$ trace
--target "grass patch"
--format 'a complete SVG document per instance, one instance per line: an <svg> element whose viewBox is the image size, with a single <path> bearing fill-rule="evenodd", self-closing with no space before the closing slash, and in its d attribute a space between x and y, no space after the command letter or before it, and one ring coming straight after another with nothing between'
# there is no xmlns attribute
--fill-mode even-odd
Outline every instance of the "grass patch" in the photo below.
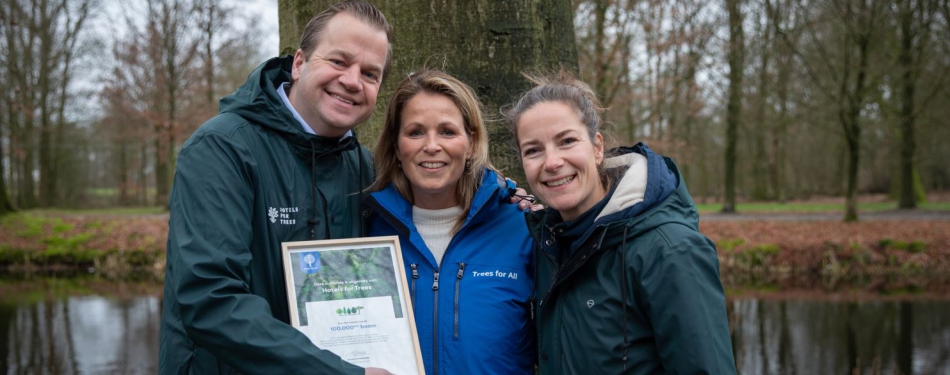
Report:
<svg viewBox="0 0 950 375"><path fill-rule="evenodd" d="M733 238L731 239L724 239L720 241L716 244L717 248L725 252L731 252L741 245L745 244L745 240L741 238Z"/></svg>
<svg viewBox="0 0 950 375"><path fill-rule="evenodd" d="M908 242L900 241L887 238L882 239L878 242L878 246L882 249L894 249L906 251L910 253L923 253L926 249L926 244L921 241L914 241Z"/></svg>
<svg viewBox="0 0 950 375"><path fill-rule="evenodd" d="M85 264L92 263L94 259L100 256L100 252L93 250L86 250L84 245L93 238L93 233L83 233L75 236L69 237L54 236L46 238L44 242L47 246L46 250L40 255L38 260L43 263L52 264Z"/></svg>
<svg viewBox="0 0 950 375"><path fill-rule="evenodd" d="M740 265L748 267L760 267L766 265L771 257L779 253L780 250L778 245L772 244L761 244L747 249L736 254L736 260Z"/></svg>
<svg viewBox="0 0 950 375"><path fill-rule="evenodd" d="M950 211L950 202L925 202L918 205L921 209L929 210Z"/></svg>
<svg viewBox="0 0 950 375"><path fill-rule="evenodd" d="M109 266L136 267L145 267L150 266L164 259L164 254L155 244L161 240L147 236L140 238L140 233L132 232L133 249L117 249L100 240L104 236L111 236L121 218L70 218L66 216L47 215L48 212L26 211L0 218L0 238L9 239L0 244L0 266L38 266L42 267L87 266L108 263ZM115 209L102 212L115 213Z"/></svg>
<svg viewBox="0 0 950 375"><path fill-rule="evenodd" d="M58 218L49 218L21 212L3 217L0 223L6 228L11 228L13 233L18 237L27 238L33 238L38 237L46 233L50 230L54 233L59 234L67 232L73 229L73 225L69 224Z"/></svg>
<svg viewBox="0 0 950 375"><path fill-rule="evenodd" d="M77 215L100 216L125 215L156 215L168 212L164 206L150 206L148 207L120 207L108 208L86 209L43 209L29 210L27 212L42 216Z"/></svg>
<svg viewBox="0 0 950 375"><path fill-rule="evenodd" d="M736 207L736 211L742 213L843 213L845 209L844 203L813 203L801 202L787 203L783 204L778 202L747 202L745 203L737 203ZM897 209L897 202L874 202L858 203L858 210L861 212L877 212L893 210ZM946 211L950 211L950 202L927 202L919 204L919 208L925 210ZM701 214L716 213L721 212L722 208L722 203L702 203L696 205L698 210Z"/></svg>

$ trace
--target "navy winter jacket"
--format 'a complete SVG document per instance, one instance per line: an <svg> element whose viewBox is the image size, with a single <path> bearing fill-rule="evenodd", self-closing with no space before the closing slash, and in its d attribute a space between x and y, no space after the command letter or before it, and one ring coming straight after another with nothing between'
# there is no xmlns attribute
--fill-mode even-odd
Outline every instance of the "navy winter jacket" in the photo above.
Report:
<svg viewBox="0 0 950 375"><path fill-rule="evenodd" d="M713 243L699 232L697 211L673 161L654 153L643 144L618 150L619 154L604 161L606 170L612 175L613 189L603 200L573 222L562 222L558 212L551 209L528 213L527 220L538 245L537 308L539 371L541 375L596 374L712 374L731 375L736 373L717 254Z"/></svg>

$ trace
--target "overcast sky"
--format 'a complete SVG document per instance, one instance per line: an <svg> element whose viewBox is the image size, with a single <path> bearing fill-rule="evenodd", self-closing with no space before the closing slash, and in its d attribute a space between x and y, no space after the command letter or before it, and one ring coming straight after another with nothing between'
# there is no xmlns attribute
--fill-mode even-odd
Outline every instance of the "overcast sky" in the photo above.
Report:
<svg viewBox="0 0 950 375"><path fill-rule="evenodd" d="M247 2L239 1L239 3L245 3L245 5L237 5L242 11L252 19L259 20L258 24L263 35L261 37L261 51L265 57L276 56L279 51L278 20L277 13L277 0L247 0Z"/></svg>

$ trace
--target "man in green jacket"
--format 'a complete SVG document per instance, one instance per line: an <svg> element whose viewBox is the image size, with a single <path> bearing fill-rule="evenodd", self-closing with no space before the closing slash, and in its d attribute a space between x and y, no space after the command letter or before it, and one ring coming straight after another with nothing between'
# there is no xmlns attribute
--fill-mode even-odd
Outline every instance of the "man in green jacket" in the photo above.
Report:
<svg viewBox="0 0 950 375"><path fill-rule="evenodd" d="M278 374L389 374L388 370L357 367L314 345L307 337L289 324L280 242L355 237L362 236L360 212L361 191L374 180L371 154L359 144L351 129L366 120L373 111L380 86L391 62L391 29L384 16L373 5L359 0L343 2L315 16L305 28L299 49L293 57L275 58L262 63L236 92L220 101L220 114L203 124L181 149L170 201L170 220L160 344L159 372L163 374L212 374L235 373Z"/></svg>

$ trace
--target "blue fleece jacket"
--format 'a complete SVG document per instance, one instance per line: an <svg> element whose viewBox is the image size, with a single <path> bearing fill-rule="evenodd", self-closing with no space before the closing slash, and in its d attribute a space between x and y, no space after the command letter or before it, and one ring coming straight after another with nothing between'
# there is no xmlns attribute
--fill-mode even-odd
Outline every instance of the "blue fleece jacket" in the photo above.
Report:
<svg viewBox="0 0 950 375"><path fill-rule="evenodd" d="M371 213L369 236L398 235L408 278L416 325L427 375L448 374L534 374L535 340L530 311L533 292L533 259L531 242L523 216L516 205L508 203L510 184L492 171L486 170L462 228L453 237L445 253L440 267L425 244L412 221L412 205L391 186L370 196L366 203Z"/></svg>

